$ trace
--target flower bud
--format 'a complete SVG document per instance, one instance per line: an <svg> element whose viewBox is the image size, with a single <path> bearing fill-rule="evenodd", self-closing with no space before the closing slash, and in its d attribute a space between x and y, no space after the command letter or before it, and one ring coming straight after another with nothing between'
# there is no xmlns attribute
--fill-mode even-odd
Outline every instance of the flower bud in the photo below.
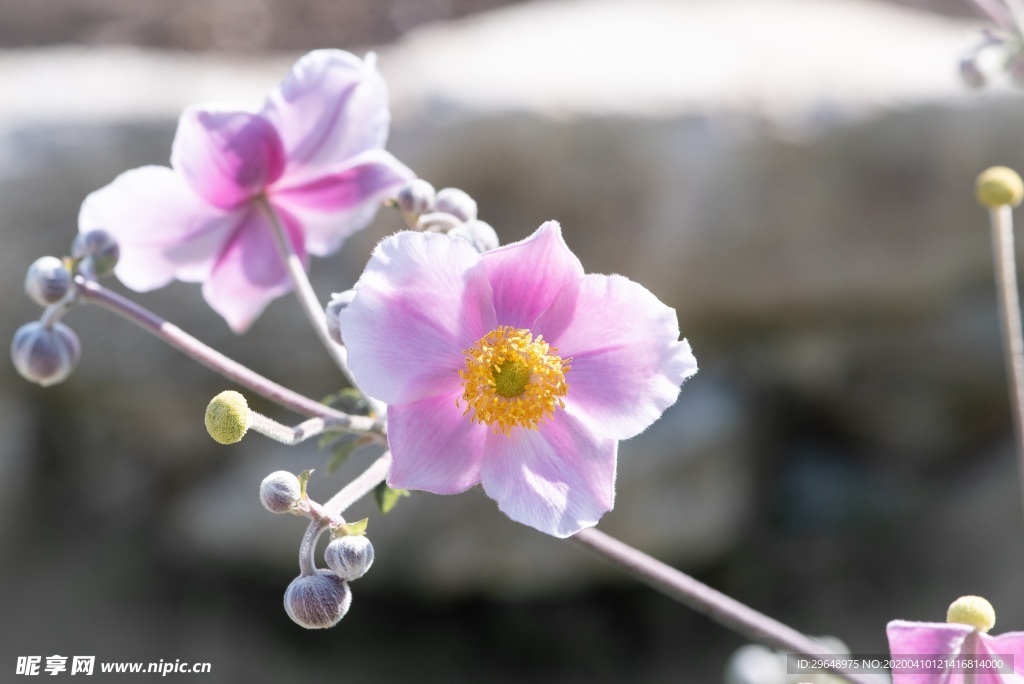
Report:
<svg viewBox="0 0 1024 684"><path fill-rule="evenodd" d="M428 182L422 179L415 179L399 191L396 198L399 209L404 214L419 215L433 210L436 196L434 187Z"/></svg>
<svg viewBox="0 0 1024 684"><path fill-rule="evenodd" d="M724 680L726 684L786 684L786 660L777 653L759 644L748 644L739 648L730 656L725 667Z"/></svg>
<svg viewBox="0 0 1024 684"><path fill-rule="evenodd" d="M11 355L15 367L23 377L44 387L61 382L69 376L76 366L81 354L81 347L76 334L67 326L59 322L48 328L40 322L33 322L21 326L16 332L12 342Z"/></svg>
<svg viewBox="0 0 1024 684"><path fill-rule="evenodd" d="M324 558L327 565L342 579L350 581L360 578L368 571L374 560L374 550L372 544L365 535L346 535L332 540L325 549Z"/></svg>
<svg viewBox="0 0 1024 684"><path fill-rule="evenodd" d="M41 306L46 307L63 299L71 287L72 277L62 260L52 256L44 256L34 261L28 269L24 283L25 292L31 299Z"/></svg>
<svg viewBox="0 0 1024 684"><path fill-rule="evenodd" d="M74 240L72 246L72 256L76 259L87 259L91 261L92 271L97 276L104 276L112 273L120 257L120 250L119 245L113 236L105 230L96 229L83 233L79 233Z"/></svg>
<svg viewBox="0 0 1024 684"><path fill-rule="evenodd" d="M477 203L463 190L456 188L444 188L437 193L434 211L452 214L463 222L471 221L477 218Z"/></svg>
<svg viewBox="0 0 1024 684"><path fill-rule="evenodd" d="M967 86L973 89L979 89L983 87L987 84L987 77L980 67L975 55L961 59L959 66L959 71L961 79Z"/></svg>
<svg viewBox="0 0 1024 684"><path fill-rule="evenodd" d="M992 209L1007 205L1017 207L1024 198L1024 182L1014 169L1004 166L993 166L981 173L976 179L976 197L979 203L988 208Z"/></svg>
<svg viewBox="0 0 1024 684"><path fill-rule="evenodd" d="M351 592L347 583L328 570L318 569L315 575L299 575L289 585L284 596L284 606L287 614L297 624L308 629L326 628L335 625L347 612L351 603Z"/></svg>
<svg viewBox="0 0 1024 684"><path fill-rule="evenodd" d="M478 252L483 253L499 246L499 239L494 229L488 223L478 220L472 220L455 227L447 233L450 237L463 239L470 243Z"/></svg>
<svg viewBox="0 0 1024 684"><path fill-rule="evenodd" d="M325 308L326 323L328 331L332 339L338 343L343 344L339 323L338 316L352 301L355 296L355 290L348 290L341 292L332 294L329 302Z"/></svg>
<svg viewBox="0 0 1024 684"><path fill-rule="evenodd" d="M250 425L251 414L244 396L235 391L224 391L213 398L208 405L205 416L205 424L208 432L215 441L222 444L233 444L239 442L245 435Z"/></svg>
<svg viewBox="0 0 1024 684"><path fill-rule="evenodd" d="M947 612L947 622L969 625L983 632L987 632L994 626L996 619L994 608L986 599L976 596L964 596L959 598L950 605Z"/></svg>
<svg viewBox="0 0 1024 684"><path fill-rule="evenodd" d="M273 513L286 513L291 512L294 506L299 500L301 496L301 485L296 475L287 471L276 471L265 477L261 483L259 492L262 505L269 511Z"/></svg>
<svg viewBox="0 0 1024 684"><path fill-rule="evenodd" d="M416 229L425 232L446 233L457 226L461 225L462 221L454 215L443 212L431 212L420 216L416 224Z"/></svg>

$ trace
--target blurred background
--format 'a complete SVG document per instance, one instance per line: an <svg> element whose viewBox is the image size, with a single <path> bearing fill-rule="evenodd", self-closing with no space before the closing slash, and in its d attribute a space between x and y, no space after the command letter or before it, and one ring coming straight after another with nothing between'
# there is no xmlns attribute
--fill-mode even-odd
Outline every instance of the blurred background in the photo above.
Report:
<svg viewBox="0 0 1024 684"><path fill-rule="evenodd" d="M0 340L40 313L20 292L25 270L37 256L67 254L82 199L130 167L167 163L177 115L188 104L213 100L254 108L302 52L322 46L376 52L393 98L392 152L435 186L466 189L506 243L555 218L588 272L625 273L674 307L702 368L660 422L620 447L618 504L599 527L810 635L838 635L856 654L886 653L885 623L893 618L939 621L960 594L982 594L996 606L999 631L1024 629L1018 568L1024 563L1023 511L1014 455L985 214L973 201L974 176L993 163L1024 169L1024 99L1005 83L970 92L958 80L957 63L978 41L982 22L966 1L884 3L865 0L194 0L0 0L0 293ZM728 656L746 640L622 576L570 545L509 522L483 494L412 496L384 517L362 502L378 557L370 574L355 583L352 610L333 630L306 633L285 617L280 598L294 575L303 520L264 512L257 498L258 482L272 470L318 468L311 493L325 499L370 462L366 453L330 476L314 445L288 449L254 436L231 448L213 444L201 423L207 401L229 384L104 310L82 306L65 317L84 345L81 365L68 381L47 390L31 385L0 363L0 661L9 679L18 655L95 655L98 661L212 662L206 681L509 682L719 682ZM236 337L202 301L197 286L175 284L134 298L226 354L316 399L339 389L340 380L290 297L276 301L245 337ZM336 257L313 262L312 281L322 298L352 286L376 240L403 227L399 215L386 209ZM256 407L287 423L298 418L254 400Z"/></svg>

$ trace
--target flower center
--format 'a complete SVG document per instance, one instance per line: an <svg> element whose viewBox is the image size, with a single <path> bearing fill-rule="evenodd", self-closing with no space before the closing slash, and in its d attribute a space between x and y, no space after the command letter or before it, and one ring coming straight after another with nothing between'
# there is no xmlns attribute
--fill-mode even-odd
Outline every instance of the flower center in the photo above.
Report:
<svg viewBox="0 0 1024 684"><path fill-rule="evenodd" d="M539 334L535 340L529 330L502 326L484 335L471 349L463 351L466 356L466 369L458 372L463 381L464 393L456 403L461 407L460 400L467 403L464 415L472 413L471 420L478 423L493 425L495 434L510 435L512 427L519 426L537 430L540 422L553 416L555 409L565 407L563 399L568 389L564 376L571 368L567 363L572 360L558 357Z"/></svg>

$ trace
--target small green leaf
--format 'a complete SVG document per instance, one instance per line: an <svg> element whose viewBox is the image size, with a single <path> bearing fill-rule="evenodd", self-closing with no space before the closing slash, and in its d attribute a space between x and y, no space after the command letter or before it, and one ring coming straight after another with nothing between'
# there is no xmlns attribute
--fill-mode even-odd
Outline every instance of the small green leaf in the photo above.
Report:
<svg viewBox="0 0 1024 684"><path fill-rule="evenodd" d="M373 414L371 407L362 392L354 388L343 388L343 389L322 399L321 403L331 407L336 408L349 414L369 416Z"/></svg>
<svg viewBox="0 0 1024 684"><path fill-rule="evenodd" d="M367 436L346 435L335 440L331 448L331 454L327 461L326 468L327 472L330 473L336 470L346 463L350 456L363 447L372 444L374 440Z"/></svg>
<svg viewBox="0 0 1024 684"><path fill-rule="evenodd" d="M410 496L410 491L403 489L392 489L382 482L374 490L374 497L380 511L385 514L389 512L397 503L400 498Z"/></svg>
<svg viewBox="0 0 1024 684"><path fill-rule="evenodd" d="M297 476L300 484L300 498L303 499L307 498L306 489L307 484L314 470L312 469L305 470Z"/></svg>
<svg viewBox="0 0 1024 684"><path fill-rule="evenodd" d="M364 519L351 523L344 524L340 527L340 531L347 536L361 536L365 535L368 524L368 518L362 518Z"/></svg>

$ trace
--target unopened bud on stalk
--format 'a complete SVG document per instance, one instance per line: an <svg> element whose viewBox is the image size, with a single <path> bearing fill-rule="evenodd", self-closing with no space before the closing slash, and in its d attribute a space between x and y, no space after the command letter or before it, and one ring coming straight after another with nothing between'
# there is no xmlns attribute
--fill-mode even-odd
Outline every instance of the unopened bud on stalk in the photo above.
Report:
<svg viewBox="0 0 1024 684"><path fill-rule="evenodd" d="M120 251L118 243L112 235L103 229L96 229L87 232L78 234L72 243L72 256L76 259L90 260L93 273L99 277L105 276L112 273L120 257Z"/></svg>
<svg viewBox="0 0 1024 684"><path fill-rule="evenodd" d="M289 617L297 624L308 629L318 629L334 626L347 612L351 603L351 592L346 582L328 570L318 569L314 575L300 575L289 584L284 597L284 607Z"/></svg>
<svg viewBox="0 0 1024 684"><path fill-rule="evenodd" d="M345 535L332 540L325 549L324 558L327 565L342 579L350 581L360 578L368 571L374 560L374 551L371 541L364 535Z"/></svg>
<svg viewBox="0 0 1024 684"><path fill-rule="evenodd" d="M250 425L251 414L244 396L237 392L231 390L222 392L213 398L208 405L205 416L205 424L208 432L215 441L222 444L233 444L239 442L245 435Z"/></svg>
<svg viewBox="0 0 1024 684"><path fill-rule="evenodd" d="M301 496L301 486L297 476L287 471L276 471L264 478L260 485L260 499L262 504L268 511L279 514L291 512Z"/></svg>
<svg viewBox="0 0 1024 684"><path fill-rule="evenodd" d="M422 179L415 179L399 191L396 197L398 207L402 213L417 216L432 211L434 207L436 195L434 187L428 182Z"/></svg>
<svg viewBox="0 0 1024 684"><path fill-rule="evenodd" d="M959 70L960 76L965 85L974 89L979 89L983 87L987 84L987 78L978 63L977 55L972 55L962 59L959 64Z"/></svg>
<svg viewBox="0 0 1024 684"><path fill-rule="evenodd" d="M994 626L996 619L994 608L986 599L978 596L964 596L959 598L950 605L947 612L947 622L969 625L983 632L987 632Z"/></svg>
<svg viewBox="0 0 1024 684"><path fill-rule="evenodd" d="M472 220L455 227L447 233L450 237L463 239L470 243L478 252L482 253L499 247L499 239L493 227L484 221Z"/></svg>
<svg viewBox="0 0 1024 684"><path fill-rule="evenodd" d="M53 256L44 256L34 261L28 269L24 283L25 292L31 299L41 306L46 307L59 301L65 297L71 287L72 277L63 261Z"/></svg>
<svg viewBox="0 0 1024 684"><path fill-rule="evenodd" d="M74 369L80 357L81 349L77 335L67 326L58 322L49 327L40 322L33 322L21 326L16 332L12 342L11 355L15 367L23 377L44 387L58 383L67 378Z"/></svg>
<svg viewBox="0 0 1024 684"><path fill-rule="evenodd" d="M1004 166L993 166L981 173L976 180L976 197L980 204L988 208L992 209L1007 205L1015 207L1019 205L1024 197L1024 182L1014 169Z"/></svg>
<svg viewBox="0 0 1024 684"><path fill-rule="evenodd" d="M477 218L477 203L464 190L449 187L438 191L434 211L451 214L463 222L471 221Z"/></svg>
<svg viewBox="0 0 1024 684"><path fill-rule="evenodd" d="M325 308L326 325L332 339L341 344L343 344L338 318L338 315L351 303L355 295L355 290L347 290L342 292L333 293L329 302Z"/></svg>

